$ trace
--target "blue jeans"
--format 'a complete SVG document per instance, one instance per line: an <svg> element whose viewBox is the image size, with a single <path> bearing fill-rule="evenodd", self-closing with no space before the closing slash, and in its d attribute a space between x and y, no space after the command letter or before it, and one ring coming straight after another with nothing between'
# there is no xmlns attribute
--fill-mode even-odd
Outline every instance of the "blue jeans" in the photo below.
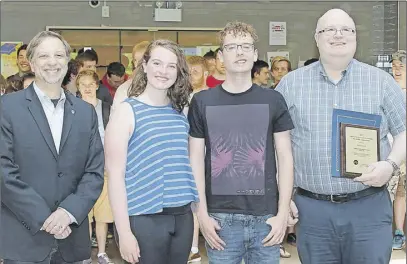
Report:
<svg viewBox="0 0 407 264"><path fill-rule="evenodd" d="M241 264L244 258L245 264L278 264L280 259L279 246L266 247L262 244L262 240L268 235L272 228L265 221L273 215L259 216L236 214L212 213L209 215L218 222L221 228L217 233L226 244L223 251L213 250L206 242L206 247L210 264Z"/></svg>

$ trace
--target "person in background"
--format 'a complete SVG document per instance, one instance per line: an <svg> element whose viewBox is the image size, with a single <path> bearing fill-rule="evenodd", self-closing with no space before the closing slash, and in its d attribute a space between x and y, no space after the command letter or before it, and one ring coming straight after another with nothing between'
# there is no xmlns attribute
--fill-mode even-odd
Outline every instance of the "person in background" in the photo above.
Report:
<svg viewBox="0 0 407 264"><path fill-rule="evenodd" d="M76 59L80 64L81 66L78 71L80 72L81 71L85 69L89 69L95 71L96 73L98 61L98 55L94 49L89 47L79 49ZM107 87L100 83L97 92L97 98L108 103L109 103L111 106L113 102L113 98L110 93Z"/></svg>
<svg viewBox="0 0 407 264"><path fill-rule="evenodd" d="M204 57L206 63L206 67L208 70L208 75L213 75L215 73L216 67L216 53L213 51L211 50L206 53L205 53L203 57Z"/></svg>
<svg viewBox="0 0 407 264"><path fill-rule="evenodd" d="M279 56L277 56L272 59L270 64L271 66L271 75L273 80L273 84L272 88L275 89L280 81L285 75L291 71L291 62L285 57Z"/></svg>
<svg viewBox="0 0 407 264"><path fill-rule="evenodd" d="M206 63L204 58L200 56L191 56L187 58L187 62L190 74L190 80L192 87L194 93L191 93L191 98L195 94L203 90L209 89L206 85L206 79L208 75L208 72L206 67ZM192 244L191 251L188 261L188 263L193 263L201 261L201 256L199 252L199 223L197 219L195 212L194 215L194 231ZM185 107L185 113L187 116L188 108L189 107Z"/></svg>
<svg viewBox="0 0 407 264"><path fill-rule="evenodd" d="M101 81L101 85L102 84L109 89L108 90L112 98L114 98L117 90L119 86L123 84L128 78L128 75L126 74L124 65L119 62L113 62L108 65L106 74L103 77Z"/></svg>
<svg viewBox="0 0 407 264"><path fill-rule="evenodd" d="M209 88L213 88L223 83L224 82L226 77L225 72L225 68L223 63L219 58L218 54L219 52L219 47L215 52L215 68L212 74L208 76L206 80L206 84L208 87Z"/></svg>
<svg viewBox="0 0 407 264"><path fill-rule="evenodd" d="M406 216L406 165L405 160L400 167L400 173L397 185L395 193L393 206L394 210L394 217L395 229L393 239L393 243L392 248L395 250L399 250L406 246L405 245L406 238L404 233L404 229ZM404 97L406 94L406 51L399 51L394 53L392 57L392 68L393 76L404 92Z"/></svg>
<svg viewBox="0 0 407 264"><path fill-rule="evenodd" d="M319 59L317 58L312 58L310 59L309 59L304 62L304 66L307 66L315 62L319 61Z"/></svg>
<svg viewBox="0 0 407 264"><path fill-rule="evenodd" d="M92 238L92 227L93 217L95 220L95 231L98 248L98 252L97 256L98 260L98 264L109 264L113 263L108 256L106 252L106 245L108 229L108 223L113 223L113 215L110 207L107 189L107 183L108 181L106 171L104 177L104 183L102 192L88 216L89 222L90 238ZM77 75L76 82L81 98L86 102L94 106L95 108L98 119L98 127L102 142L103 145L104 139L105 128L108 122L110 114L110 106L108 103L101 100L96 97L96 91L98 87L99 79L97 73L92 70L83 70Z"/></svg>
<svg viewBox="0 0 407 264"><path fill-rule="evenodd" d="M31 72L31 68L29 62L28 63L26 52L27 54L27 44L24 44L18 48L17 53L17 59L16 63L18 68L18 72L16 74L12 75L7 78L8 81L12 81L17 80L22 81L22 76L26 73L27 73Z"/></svg>
<svg viewBox="0 0 407 264"><path fill-rule="evenodd" d="M35 79L35 74L31 72L27 73L22 76L23 87L24 89L28 88L28 87Z"/></svg>
<svg viewBox="0 0 407 264"><path fill-rule="evenodd" d="M0 74L0 96L4 94L6 90L7 85L7 81L6 80L3 76L3 75Z"/></svg>
<svg viewBox="0 0 407 264"><path fill-rule="evenodd" d="M269 67L268 63L262 60L258 60L254 62L253 67L251 71L252 82L262 87L267 88L268 85L271 78L270 79L270 74Z"/></svg>
<svg viewBox="0 0 407 264"><path fill-rule="evenodd" d="M122 102L127 98L128 98L128 91L131 84L134 76L136 72L135 69L137 68L138 64L141 60L146 49L150 43L149 41L142 41L134 46L133 49L132 54L132 58L133 72L129 79L121 85L118 88L113 99L112 112L118 104Z"/></svg>
<svg viewBox="0 0 407 264"><path fill-rule="evenodd" d="M19 91L24 89L23 82L24 81L20 78L15 78L11 79L7 79L6 83L5 94L8 94Z"/></svg>
<svg viewBox="0 0 407 264"><path fill-rule="evenodd" d="M76 96L78 92L78 89L76 85L76 78L81 67L81 63L77 60L71 59L68 63L68 70L64 78L62 83L62 87L67 90L71 93Z"/></svg>
<svg viewBox="0 0 407 264"><path fill-rule="evenodd" d="M193 233L193 216L191 210L191 203L197 202L198 195L188 156L188 136L189 124L183 112L184 107L188 105L192 89L189 78L189 72L184 54L178 45L168 40L155 40L148 47L136 69L136 73L129 91L129 97L113 111L105 135L105 150L106 164L109 177L108 189L117 232L116 237L122 258L129 263L176 264L187 263L191 248Z"/></svg>

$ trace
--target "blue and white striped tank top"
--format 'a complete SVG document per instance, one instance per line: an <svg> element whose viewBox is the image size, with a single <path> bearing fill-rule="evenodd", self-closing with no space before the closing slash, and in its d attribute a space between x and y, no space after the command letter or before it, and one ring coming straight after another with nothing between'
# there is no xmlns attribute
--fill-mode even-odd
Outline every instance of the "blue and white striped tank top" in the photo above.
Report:
<svg viewBox="0 0 407 264"><path fill-rule="evenodd" d="M188 141L189 125L185 115L176 111L171 105L162 107L158 107L145 104L134 98L125 99L132 107L135 119L135 129L129 141L128 146L125 180L127 195L129 216L135 215L152 214L162 212L163 208L184 206L189 203L198 201L198 195L189 160Z"/></svg>

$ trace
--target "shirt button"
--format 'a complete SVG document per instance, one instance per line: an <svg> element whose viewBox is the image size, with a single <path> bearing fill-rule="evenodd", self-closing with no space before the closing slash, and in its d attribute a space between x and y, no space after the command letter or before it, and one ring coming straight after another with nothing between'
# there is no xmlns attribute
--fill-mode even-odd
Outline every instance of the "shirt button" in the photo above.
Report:
<svg viewBox="0 0 407 264"><path fill-rule="evenodd" d="M334 107L337 107L337 104L335 102Z"/></svg>

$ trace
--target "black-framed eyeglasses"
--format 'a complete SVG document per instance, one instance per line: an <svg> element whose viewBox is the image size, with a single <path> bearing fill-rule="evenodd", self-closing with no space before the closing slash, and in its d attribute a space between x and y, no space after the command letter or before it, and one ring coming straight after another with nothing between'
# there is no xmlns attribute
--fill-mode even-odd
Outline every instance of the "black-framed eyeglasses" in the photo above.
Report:
<svg viewBox="0 0 407 264"><path fill-rule="evenodd" d="M250 52L254 50L254 44L250 43L245 43L241 44L231 43L232 44L227 44L223 46L223 49L228 52L229 52L238 51L236 50L240 47L241 48L243 52Z"/></svg>
<svg viewBox="0 0 407 264"><path fill-rule="evenodd" d="M344 36L351 36L355 35L356 31L357 30L348 27L344 27L339 29L332 27L328 27L330 28L326 28L317 32L318 34L322 34L323 33L328 36L332 36L336 35L338 31Z"/></svg>

